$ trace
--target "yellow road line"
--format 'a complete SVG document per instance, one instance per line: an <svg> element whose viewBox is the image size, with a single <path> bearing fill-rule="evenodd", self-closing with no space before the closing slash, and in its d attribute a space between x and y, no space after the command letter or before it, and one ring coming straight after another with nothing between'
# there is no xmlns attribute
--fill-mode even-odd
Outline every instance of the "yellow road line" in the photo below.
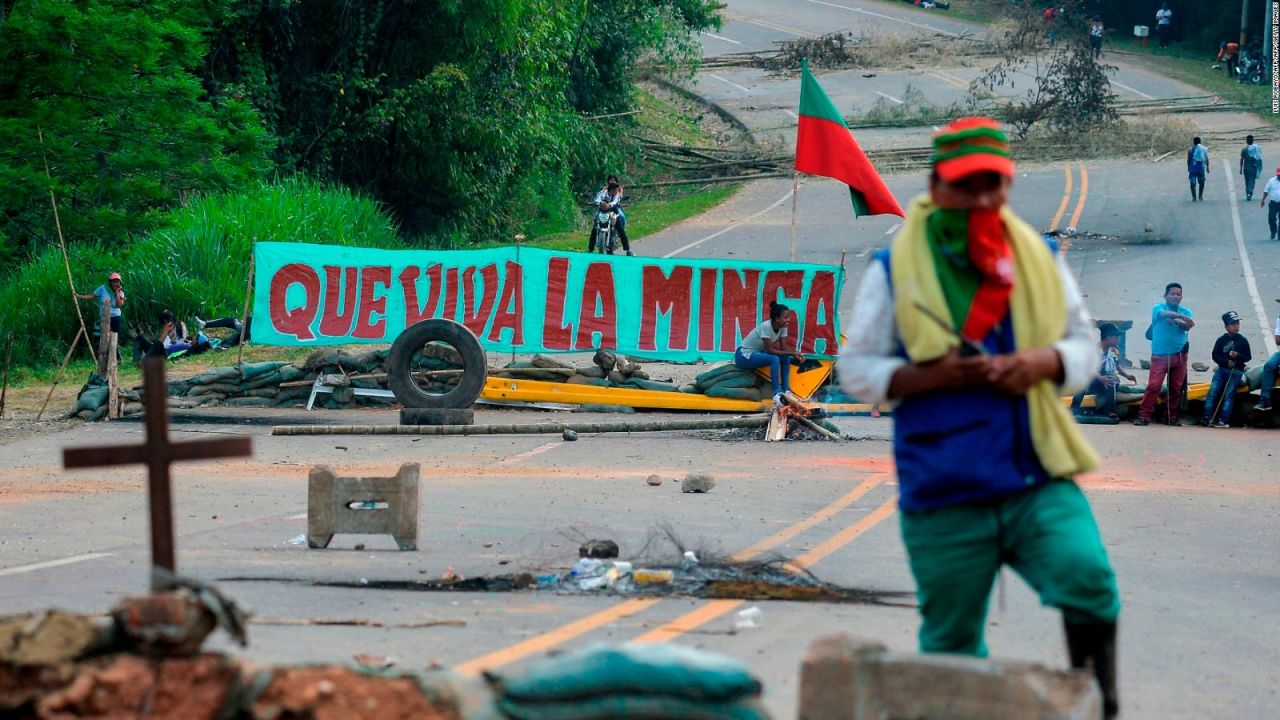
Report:
<svg viewBox="0 0 1280 720"><path fill-rule="evenodd" d="M706 604L635 638L629 642L640 644L647 644L667 642L687 632L694 630L703 625L732 611L745 602L742 600L712 600Z"/></svg>
<svg viewBox="0 0 1280 720"><path fill-rule="evenodd" d="M940 70L931 70L926 73L935 78L962 89L968 89L970 85L953 76Z"/></svg>
<svg viewBox="0 0 1280 720"><path fill-rule="evenodd" d="M745 602L741 600L713 600L630 641L637 643L668 642L732 611ZM896 509L897 497L888 500L862 519L838 533L787 565L793 571L805 569L851 542L893 514Z"/></svg>
<svg viewBox="0 0 1280 720"><path fill-rule="evenodd" d="M775 23L757 18L748 17L731 13L721 13L725 19L743 22L751 24L804 38L812 39L819 36L815 33Z"/></svg>
<svg viewBox="0 0 1280 720"><path fill-rule="evenodd" d="M465 662L455 667L458 672L470 675L511 663L536 653L543 652L616 620L642 611L661 600L654 598L630 600L601 610L534 637ZM877 473L814 514L732 556L735 561L747 560L777 546L826 519L848 506L890 477L888 473ZM654 631L668 627L669 623Z"/></svg>
<svg viewBox="0 0 1280 720"><path fill-rule="evenodd" d="M1064 194L1057 211L1053 217L1049 227L1050 232L1056 230L1065 212L1070 199L1073 180L1070 165L1070 163L1064 163L1065 185Z"/></svg>
<svg viewBox="0 0 1280 720"><path fill-rule="evenodd" d="M773 535L731 556L731 560L737 562L748 560L785 542L829 518L858 500L888 478L889 473L877 473L860 484L848 493L809 517L792 525Z"/></svg>
<svg viewBox="0 0 1280 720"><path fill-rule="evenodd" d="M1070 219L1068 227L1074 228L1078 228L1078 223L1086 203L1088 191L1088 174L1083 162L1078 163L1080 174L1080 195L1076 206Z"/></svg>
<svg viewBox="0 0 1280 720"><path fill-rule="evenodd" d="M466 675L474 675L486 670L510 663L536 653L543 652L619 619L636 614L659 602L658 598L631 599L556 628L550 631L457 665L454 670Z"/></svg>
<svg viewBox="0 0 1280 720"><path fill-rule="evenodd" d="M807 569L829 555L847 544L893 514L896 509L897 497L890 499L853 525L848 527L812 549L793 560L789 565L801 569Z"/></svg>

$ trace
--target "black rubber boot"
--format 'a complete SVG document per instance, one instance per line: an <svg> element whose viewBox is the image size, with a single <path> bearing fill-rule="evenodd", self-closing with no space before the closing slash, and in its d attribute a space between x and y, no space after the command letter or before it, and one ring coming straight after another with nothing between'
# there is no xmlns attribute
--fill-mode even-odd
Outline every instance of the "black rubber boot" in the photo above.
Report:
<svg viewBox="0 0 1280 720"><path fill-rule="evenodd" d="M1104 718L1111 720L1119 715L1117 687L1116 623L1073 623L1064 621L1064 626L1071 666L1076 669L1092 668L1101 690L1103 701Z"/></svg>

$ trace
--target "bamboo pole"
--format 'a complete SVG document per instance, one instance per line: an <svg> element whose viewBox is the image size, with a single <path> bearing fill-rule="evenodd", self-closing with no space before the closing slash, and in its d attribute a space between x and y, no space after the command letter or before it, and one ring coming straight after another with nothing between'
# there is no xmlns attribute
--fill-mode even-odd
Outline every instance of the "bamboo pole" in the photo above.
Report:
<svg viewBox="0 0 1280 720"><path fill-rule="evenodd" d="M799 172L793 173L792 202L790 259L793 263L795 260L797 245L797 217L798 195L798 188Z"/></svg>
<svg viewBox="0 0 1280 720"><path fill-rule="evenodd" d="M244 348L247 343L247 339L249 330L248 326L250 305L252 296L252 289L255 267L255 255L251 246L250 266L246 286L246 294L239 338L237 358L237 368L242 364Z"/></svg>
<svg viewBox="0 0 1280 720"><path fill-rule="evenodd" d="M13 340L13 333L10 333L7 340L4 370L3 382L0 386L0 420L4 417L5 402L11 361Z"/></svg>
<svg viewBox="0 0 1280 720"><path fill-rule="evenodd" d="M274 426L272 436L329 435L437 435L442 436L514 434L559 434L568 429L580 433L630 432L652 432L686 430L724 429L765 426L769 420L768 413L730 418L629 422L510 424L476 425L426 425L334 426L318 425L296 426Z"/></svg>
<svg viewBox="0 0 1280 720"><path fill-rule="evenodd" d="M80 338L86 331L84 327L81 327L71 344L61 364L53 382L37 415L36 420L39 421L50 400L55 389L59 383L71 356ZM86 343L91 347L92 343L86 338Z"/></svg>
<svg viewBox="0 0 1280 720"><path fill-rule="evenodd" d="M86 339L91 357L96 363L97 358L94 354L92 343L88 341L90 337L76 295L73 278L69 265L69 255L62 231L56 197L53 191L51 174L43 143L42 130L38 128L38 136L41 147L43 160L47 178L50 182L49 191L59 242L64 261L68 282L69 292L79 320L81 331Z"/></svg>

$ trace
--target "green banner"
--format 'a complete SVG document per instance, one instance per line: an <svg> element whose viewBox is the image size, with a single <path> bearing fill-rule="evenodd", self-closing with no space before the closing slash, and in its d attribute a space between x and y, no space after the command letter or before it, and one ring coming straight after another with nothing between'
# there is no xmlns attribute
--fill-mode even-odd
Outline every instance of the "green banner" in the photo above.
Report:
<svg viewBox="0 0 1280 720"><path fill-rule="evenodd" d="M252 341L266 345L299 346L392 342L407 327L426 318L450 318L468 327L488 350L507 352L576 352L602 347L633 355L673 360L722 359L731 356L742 338L765 318L770 299L786 304L795 314L791 333L803 354L831 358L838 350L838 302L844 279L841 267L794 263L747 262L717 259L665 259L599 255L510 247L467 251L383 250L294 243L256 243Z"/></svg>

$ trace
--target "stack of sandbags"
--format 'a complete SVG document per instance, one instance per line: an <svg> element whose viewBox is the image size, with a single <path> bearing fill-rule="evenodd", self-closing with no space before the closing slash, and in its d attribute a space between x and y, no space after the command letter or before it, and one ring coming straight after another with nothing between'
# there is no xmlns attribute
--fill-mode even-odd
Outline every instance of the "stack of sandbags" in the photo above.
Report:
<svg viewBox="0 0 1280 720"><path fill-rule="evenodd" d="M727 363L702 373L696 376L694 385L681 387L681 392L700 393L713 397L752 401L759 401L768 396L772 384L753 370L740 368L732 363Z"/></svg>
<svg viewBox="0 0 1280 720"><path fill-rule="evenodd" d="M88 380L78 393L77 402L64 418L77 417L86 421L98 421L107 415L108 385L106 379L92 372ZM141 399L139 393L133 390L120 389L124 402L120 412L124 415L134 414L142 411Z"/></svg>

